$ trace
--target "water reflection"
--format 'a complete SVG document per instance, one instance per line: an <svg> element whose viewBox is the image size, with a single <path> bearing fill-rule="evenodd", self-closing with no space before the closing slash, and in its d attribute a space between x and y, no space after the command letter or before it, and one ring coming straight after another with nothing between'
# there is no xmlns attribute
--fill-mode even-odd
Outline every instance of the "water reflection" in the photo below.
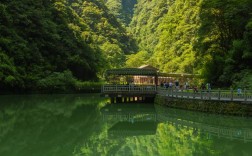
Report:
<svg viewBox="0 0 252 156"><path fill-rule="evenodd" d="M183 127L192 129L195 131L199 131L203 132L207 134L209 138L213 136L217 136L220 138L226 138L231 140L235 139L244 141L245 142L252 142L252 130L251 119L245 119L247 118L228 116L211 114L195 112L176 109L170 109L159 106L156 106L157 111L158 115L158 121L163 122L165 122L173 125L177 127Z"/></svg>
<svg viewBox="0 0 252 156"><path fill-rule="evenodd" d="M130 104L109 104L101 109L102 119L107 124L106 129L103 133L107 134L105 139L111 139L111 141L115 143L122 142L112 149L117 148L117 151L114 151L112 155L205 155L248 155L252 152L251 148L252 136L252 131L251 118L236 117L202 113L169 108L156 105ZM113 147L107 146L106 147L108 151ZM108 153L104 155L111 155Z"/></svg>
<svg viewBox="0 0 252 156"><path fill-rule="evenodd" d="M108 133L110 137L122 136L126 136L147 135L155 135L157 127L157 113L156 113L154 105L150 104L144 104L146 105L140 104L109 104L111 105L107 105L101 109L103 121L110 123L116 122L115 124L111 124L113 125L108 129Z"/></svg>
<svg viewBox="0 0 252 156"><path fill-rule="evenodd" d="M194 135L199 132L207 134L207 138L214 136L225 138L232 140L236 139L241 140L245 142L252 142L252 129L251 120L246 118L229 116L210 114L188 111L176 109L168 108L156 105L132 104L109 104L102 108L101 110L103 121L110 123L116 122L107 132L120 135L125 134L134 134L134 133L138 135L155 134L158 123L166 123L174 126L177 128L185 128L194 130Z"/></svg>
<svg viewBox="0 0 252 156"><path fill-rule="evenodd" d="M83 144L83 142L91 136L96 129L100 129L102 125L100 116L97 107L99 103L103 101L98 95L88 94L90 95L42 95L10 96L0 96L0 156L52 156L50 155L58 156L70 156L76 148Z"/></svg>
<svg viewBox="0 0 252 156"><path fill-rule="evenodd" d="M252 151L251 133L252 127L252 118L246 118L218 115L195 112L145 104L106 104L106 99L99 98L99 95L44 95L22 96L0 96L0 155L7 156L42 156L46 155L65 156L138 156L146 155L155 156L167 156L172 155L177 156L206 155L251 155Z"/></svg>

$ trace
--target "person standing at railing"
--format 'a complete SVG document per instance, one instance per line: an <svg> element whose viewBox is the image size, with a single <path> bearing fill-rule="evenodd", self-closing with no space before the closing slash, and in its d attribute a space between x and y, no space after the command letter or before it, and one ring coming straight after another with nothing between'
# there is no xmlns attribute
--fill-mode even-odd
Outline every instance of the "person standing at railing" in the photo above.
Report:
<svg viewBox="0 0 252 156"><path fill-rule="evenodd" d="M195 84L195 86L193 86L193 92L196 93L198 92L198 88Z"/></svg>
<svg viewBox="0 0 252 156"><path fill-rule="evenodd" d="M162 82L161 81L160 87L163 88L164 87L164 83Z"/></svg>
<svg viewBox="0 0 252 156"><path fill-rule="evenodd" d="M184 88L185 90L189 89L189 83L187 82L185 82Z"/></svg>
<svg viewBox="0 0 252 156"><path fill-rule="evenodd" d="M242 89L238 88L237 91L237 95L240 96L242 95Z"/></svg>
<svg viewBox="0 0 252 156"><path fill-rule="evenodd" d="M179 88L179 81L177 79L175 82L176 89L178 90Z"/></svg>
<svg viewBox="0 0 252 156"><path fill-rule="evenodd" d="M169 86L169 85L166 81L165 83L164 86L167 90Z"/></svg>
<svg viewBox="0 0 252 156"><path fill-rule="evenodd" d="M129 84L129 90L133 91L134 89L134 82L132 80Z"/></svg>
<svg viewBox="0 0 252 156"><path fill-rule="evenodd" d="M200 88L202 92L204 92L206 88L207 87L203 84L205 83L202 83Z"/></svg>
<svg viewBox="0 0 252 156"><path fill-rule="evenodd" d="M206 89L208 93L209 91L210 93L211 87L210 83L206 83Z"/></svg>
<svg viewBox="0 0 252 156"><path fill-rule="evenodd" d="M172 89L173 85L173 84L170 80L169 84L169 88Z"/></svg>
<svg viewBox="0 0 252 156"><path fill-rule="evenodd" d="M206 89L206 93L207 91L206 98L211 98L211 94L210 91L211 93L211 88L210 83L206 83L206 87L205 85Z"/></svg>

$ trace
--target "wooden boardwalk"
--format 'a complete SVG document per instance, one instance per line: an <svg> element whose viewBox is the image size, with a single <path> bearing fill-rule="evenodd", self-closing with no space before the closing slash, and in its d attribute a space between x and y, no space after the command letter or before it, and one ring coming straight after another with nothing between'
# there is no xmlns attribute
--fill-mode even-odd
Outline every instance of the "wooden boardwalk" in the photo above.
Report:
<svg viewBox="0 0 252 156"><path fill-rule="evenodd" d="M155 97L157 93L157 87L154 85L103 85L101 89L101 96L108 97L110 98L111 103L118 103L137 102L153 102Z"/></svg>
<svg viewBox="0 0 252 156"><path fill-rule="evenodd" d="M170 89L168 88L158 87L154 85L103 85L101 89L101 95L107 97L125 97L129 96L134 97L146 97L155 96L156 94L173 98L193 99L198 100L202 100L223 101L234 101L248 103L252 103L252 91L246 90L242 91L241 93L237 93L237 92L238 91L230 89L232 90L199 90L198 92L194 92L192 89L185 90L181 89Z"/></svg>
<svg viewBox="0 0 252 156"><path fill-rule="evenodd" d="M250 91L245 91L241 93L237 93L237 92L231 89L232 90L200 90L197 92L193 92L195 91L188 89L190 90L173 89L159 88L157 92L159 95L164 96L178 98L190 99L201 100L223 101L232 101L252 103L252 92Z"/></svg>

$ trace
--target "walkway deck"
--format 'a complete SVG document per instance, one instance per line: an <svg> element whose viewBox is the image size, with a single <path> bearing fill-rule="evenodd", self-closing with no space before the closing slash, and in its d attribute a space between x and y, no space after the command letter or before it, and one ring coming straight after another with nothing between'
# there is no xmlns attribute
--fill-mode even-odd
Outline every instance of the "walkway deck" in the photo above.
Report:
<svg viewBox="0 0 252 156"><path fill-rule="evenodd" d="M104 85L101 90L102 90L101 94L106 97L114 97L135 96L144 96L148 97L149 96L155 96L156 94L173 98L180 98L189 99L202 100L223 101L235 101L239 102L250 103L252 104L252 91L244 91L240 94L233 90L210 90L208 91L204 90L200 90L197 92L193 92L193 90L169 89L158 87L154 85Z"/></svg>
<svg viewBox="0 0 252 156"><path fill-rule="evenodd" d="M239 94L237 93L233 90L201 90L197 92L193 92L193 90L189 90L171 89L159 88L157 92L158 92L159 95L164 96L172 97L177 98L192 99L199 100L203 100L222 101L232 101L243 102L252 103L252 92L250 91L244 91L243 93Z"/></svg>

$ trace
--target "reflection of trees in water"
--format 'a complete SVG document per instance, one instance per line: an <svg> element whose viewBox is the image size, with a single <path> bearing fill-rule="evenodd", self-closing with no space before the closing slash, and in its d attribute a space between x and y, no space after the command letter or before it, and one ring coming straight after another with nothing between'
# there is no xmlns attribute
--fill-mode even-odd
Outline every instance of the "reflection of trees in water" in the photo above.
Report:
<svg viewBox="0 0 252 156"><path fill-rule="evenodd" d="M156 106L156 109L158 113L158 120L162 122L166 122L177 125L177 126L190 128L196 130L194 131L199 131L207 133L208 137L215 136L227 138L233 140L231 139L241 140L245 142L252 142L252 128L250 124L251 123L251 119L238 117L210 114L187 111L175 109L164 109L164 107Z"/></svg>
<svg viewBox="0 0 252 156"><path fill-rule="evenodd" d="M247 118L234 116L230 116L219 114L213 114L197 112L193 111L189 111L180 109L175 109L163 107L164 106L155 105L155 108L158 114L164 114L170 116L168 117L172 117L180 119L184 119L189 120L194 122L203 123L210 125L213 125L225 127L248 127L252 128L252 126L250 123L252 118Z"/></svg>
<svg viewBox="0 0 252 156"><path fill-rule="evenodd" d="M113 109L111 106L107 106L100 110L103 116L103 121L107 123L107 125L99 135L93 137L87 144L83 145L82 150L83 151L89 152L89 155L128 155L126 156L135 155L192 155L193 151L191 150L196 148L202 146L202 149L207 147L211 147L211 141L207 140L205 136L200 137L197 135L193 135L193 130L189 130L185 128L178 128L174 125L163 123L158 123L156 116L157 116L154 106L148 110L148 106L141 108L141 106L137 105L134 106L130 105L126 108L122 105L113 105ZM197 154L202 153L208 153L202 150L196 152ZM212 153L211 150L207 150L209 154ZM131 119L134 119L135 122L132 122ZM152 133L147 132L152 130Z"/></svg>
<svg viewBox="0 0 252 156"><path fill-rule="evenodd" d="M6 103L1 103L0 121L0 155L16 155L20 156L25 155L37 155L35 156L44 155L71 155L76 145L81 144L97 129L99 129L102 124L97 107L99 103L103 101L103 99L97 98L97 95L89 96L89 99L83 95L34 95L30 96L8 96L0 97Z"/></svg>
<svg viewBox="0 0 252 156"><path fill-rule="evenodd" d="M138 121L133 123L126 121L127 122L123 121L125 122L119 122L114 125L110 128L108 129L108 133L109 137L113 138L114 137L130 136L145 135L155 135L157 127L157 123L156 122L148 121Z"/></svg>
<svg viewBox="0 0 252 156"><path fill-rule="evenodd" d="M211 142L211 146L208 146L210 151L215 151L215 155L248 155L252 152L251 147L251 139L251 118L247 118L230 116L226 116L213 114L209 114L197 112L181 110L177 109L165 108L160 106L156 106L156 110L158 114L158 120L174 126L177 130L186 129L189 131L193 131L191 136L198 137L206 139L207 142ZM198 152L192 154L197 156L199 151L205 151L205 149L200 150L194 150ZM195 146L199 148L204 146ZM203 153L202 153L204 155L208 155Z"/></svg>
<svg viewBox="0 0 252 156"><path fill-rule="evenodd" d="M111 104L102 108L101 110L103 121L108 123L111 126L108 131L109 136L118 136L141 135L151 135L155 134L157 125L157 116L154 105L152 104Z"/></svg>
<svg viewBox="0 0 252 156"><path fill-rule="evenodd" d="M236 128L242 125L246 125L250 120L242 120L245 118L230 118L223 116L209 115L202 113L193 112L160 107L160 106L155 107L154 112L152 109L152 112L146 108L141 109L139 105L132 106L131 104L127 109L120 105L113 105L113 109L111 106L106 106L101 109L102 117L102 120L107 123L101 133L89 140L87 144L83 145L82 148L90 151L89 155L222 155L231 154L233 152L239 155L244 154L249 154L251 151L247 144L242 141L220 138L210 135L208 131L203 131L204 126L211 126L220 127L223 123L225 128L229 125L234 128ZM156 123L155 133L147 134L144 131L140 132L139 129L144 122L152 122ZM232 149L235 145L240 148L233 148L237 150L235 151ZM151 129L149 126L142 129ZM131 122L133 118L135 122ZM135 125L139 123L139 127Z"/></svg>

